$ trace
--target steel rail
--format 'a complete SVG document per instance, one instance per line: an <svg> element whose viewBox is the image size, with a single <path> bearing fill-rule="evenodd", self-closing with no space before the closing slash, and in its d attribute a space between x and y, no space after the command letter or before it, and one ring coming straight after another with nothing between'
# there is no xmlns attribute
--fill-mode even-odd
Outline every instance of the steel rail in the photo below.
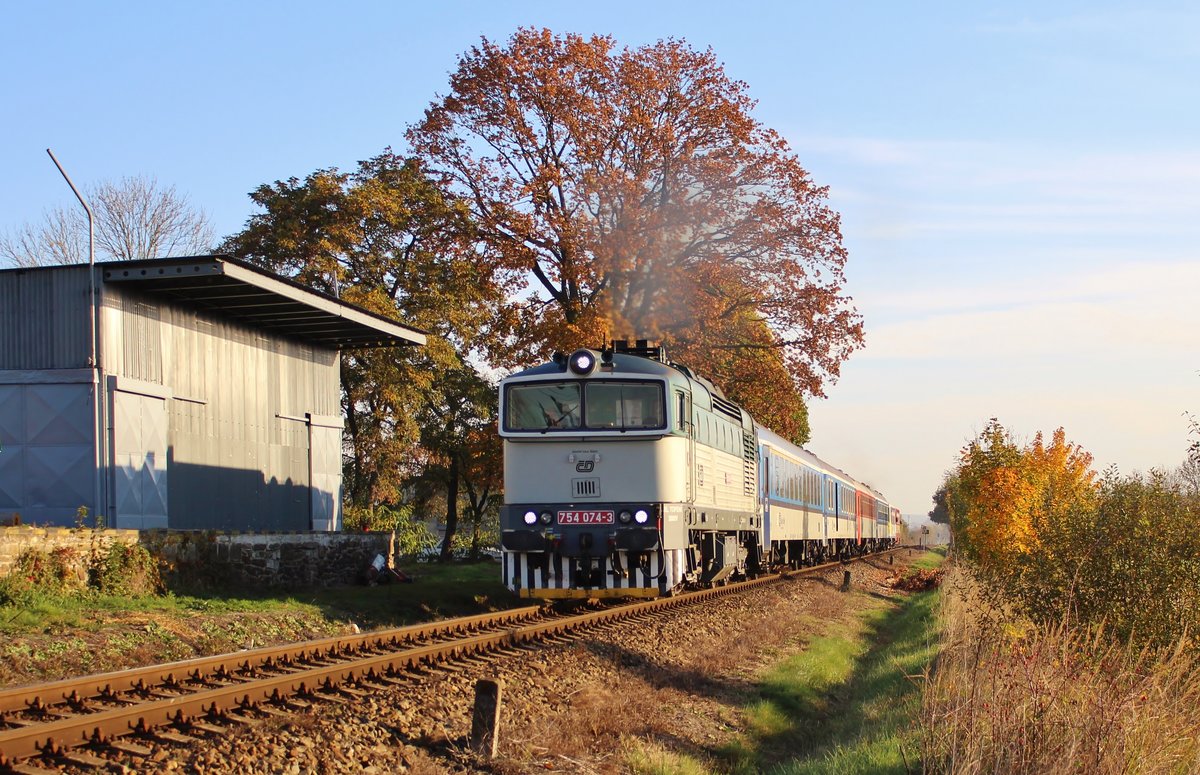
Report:
<svg viewBox="0 0 1200 775"><path fill-rule="evenodd" d="M128 706L99 710L0 731L0 767L14 767L15 762L40 755L58 755L73 747L107 743L128 735L147 732L159 726L186 725L199 719L214 719L229 711L252 709L264 703L281 703L296 697L321 697L321 693L345 691L349 683L386 681L422 668L434 668L446 662L523 646L578 630L701 603L762 585L819 573L844 564L838 561L702 590L534 623L509 626L523 618L534 618L545 609L534 607L346 637L332 638L273 649L264 649L160 665L128 672L141 676L135 682L120 672L27 688L20 709L36 708L39 696L61 691L69 684L90 686L103 697L115 681L143 691L149 675L172 687L174 674L199 665L217 666L250 656L286 653L298 660L309 658L346 660L335 664L271 667L290 671L282 675L209 677L207 682L234 681L228 685L205 688L175 697L158 697ZM437 643L413 645L414 634L445 635L498 626L499 618L506 619L505 629ZM355 656L341 647L353 643L368 649L393 649L388 653ZM4 692L11 703L20 689ZM410 643L398 643L403 632Z"/></svg>
<svg viewBox="0 0 1200 775"><path fill-rule="evenodd" d="M396 648L401 640L426 638L467 631L473 628L494 626L539 615L544 610L536 605L498 612L346 636L339 636L278 646L215 655L127 670L61 680L49 683L0 690L0 713L9 712L105 696L118 692L136 690L150 684L168 684L190 680L203 680L218 675L247 671L266 666L270 663L303 660L317 654L331 656L349 651L371 648Z"/></svg>

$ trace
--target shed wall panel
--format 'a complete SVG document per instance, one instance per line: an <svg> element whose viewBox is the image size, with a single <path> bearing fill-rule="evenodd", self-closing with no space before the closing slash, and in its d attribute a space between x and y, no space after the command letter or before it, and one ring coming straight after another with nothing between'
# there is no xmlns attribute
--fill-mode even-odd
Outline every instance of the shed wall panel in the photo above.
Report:
<svg viewBox="0 0 1200 775"><path fill-rule="evenodd" d="M0 370L33 369L69 369L87 367L91 349L91 337L88 266L0 272L0 329L7 335L0 337Z"/></svg>
<svg viewBox="0 0 1200 775"><path fill-rule="evenodd" d="M308 530L311 525L309 415L340 414L339 360L336 351L308 347L291 341L266 337L251 329L180 307L160 315L166 343L162 349L165 379L175 395L168 409L172 446L170 509L172 527L277 530ZM332 453L340 457L340 432L332 444ZM194 357L180 357L179 352L192 352Z"/></svg>
<svg viewBox="0 0 1200 775"><path fill-rule="evenodd" d="M74 523L78 509L83 506L94 516L97 512L95 497L95 460L92 401L93 385L89 383L59 384L0 384L0 514L19 513L26 523L70 525Z"/></svg>

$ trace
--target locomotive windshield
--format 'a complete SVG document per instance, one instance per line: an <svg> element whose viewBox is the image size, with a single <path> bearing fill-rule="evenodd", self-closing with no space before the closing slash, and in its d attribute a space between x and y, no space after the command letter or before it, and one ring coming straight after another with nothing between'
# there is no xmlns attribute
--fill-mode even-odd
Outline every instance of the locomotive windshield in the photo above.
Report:
<svg viewBox="0 0 1200 775"><path fill-rule="evenodd" d="M578 382L540 383L526 385L514 385L509 387L505 423L507 428L515 430L542 430L550 428L578 428L581 420L580 401L580 386Z"/></svg>
<svg viewBox="0 0 1200 775"><path fill-rule="evenodd" d="M588 382L585 387L585 416L587 427L598 429L653 429L665 427L663 408L663 389L661 383L634 383Z"/></svg>
<svg viewBox="0 0 1200 775"><path fill-rule="evenodd" d="M665 416L662 384L657 382L623 382L590 380L586 382L570 381L509 385L507 394L505 426L508 430L545 430L585 428L591 430L640 430L665 428Z"/></svg>

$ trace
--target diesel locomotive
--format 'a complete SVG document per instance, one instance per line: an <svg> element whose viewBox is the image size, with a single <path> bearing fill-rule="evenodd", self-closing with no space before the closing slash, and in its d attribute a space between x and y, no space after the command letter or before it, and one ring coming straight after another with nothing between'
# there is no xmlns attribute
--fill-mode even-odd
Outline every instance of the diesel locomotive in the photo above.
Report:
<svg viewBox="0 0 1200 775"><path fill-rule="evenodd" d="M500 433L503 438L505 502L501 509L502 574L505 585L524 598L658 597L691 585L712 585L784 566L794 567L886 548L898 539L899 514L880 493L760 425L710 381L667 359L663 350L639 339L634 345L619 340L602 350L582 349L503 379L500 388Z"/></svg>

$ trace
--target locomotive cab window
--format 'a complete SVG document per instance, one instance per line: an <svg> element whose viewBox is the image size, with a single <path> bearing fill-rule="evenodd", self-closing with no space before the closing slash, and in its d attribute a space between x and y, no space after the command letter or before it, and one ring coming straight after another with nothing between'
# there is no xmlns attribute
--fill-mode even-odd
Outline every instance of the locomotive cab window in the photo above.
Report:
<svg viewBox="0 0 1200 775"><path fill-rule="evenodd" d="M538 430L570 428L579 428L581 421L580 385L575 382L541 383L525 385L513 385L508 388L505 423L507 428L513 430Z"/></svg>
<svg viewBox="0 0 1200 775"><path fill-rule="evenodd" d="M585 384L585 420L587 428L598 429L652 429L665 428L663 389L660 383L638 383L594 382Z"/></svg>

